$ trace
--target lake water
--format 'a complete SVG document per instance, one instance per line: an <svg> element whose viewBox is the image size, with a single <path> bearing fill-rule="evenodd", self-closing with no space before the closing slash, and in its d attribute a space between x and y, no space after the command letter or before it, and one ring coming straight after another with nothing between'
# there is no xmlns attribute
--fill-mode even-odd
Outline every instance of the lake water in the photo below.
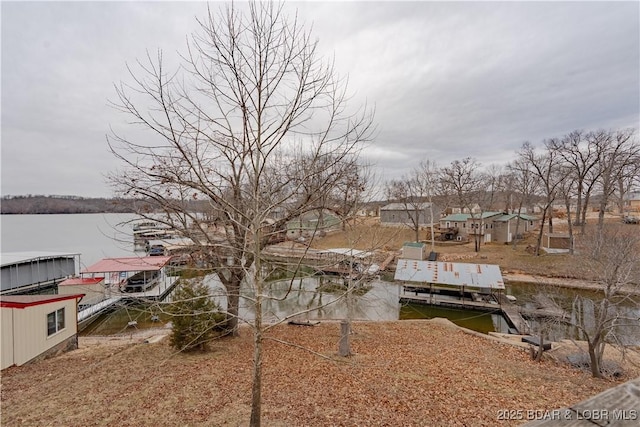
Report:
<svg viewBox="0 0 640 427"><path fill-rule="evenodd" d="M106 257L134 256L131 221L137 217L131 214L75 214L71 215L1 215L0 220L1 252L45 251L71 253L80 253L80 270ZM420 318L447 317L463 326L483 332L503 329L504 320L490 314L464 310L445 309L416 305L400 305L398 301L399 289L398 285L374 279L366 293L356 297L351 308L351 318L358 320L395 320L405 318ZM266 314L272 321L313 307L317 309L300 317L313 320L346 318L347 312L346 303L339 293L317 292L318 278L307 278L296 282L287 298L269 300L266 305ZM145 308L128 307L109 315L97 322L101 327L95 333L119 332L133 317L141 320L154 314ZM272 295L283 296L290 285L285 281L272 284ZM240 309L244 319L252 318L251 306L245 306ZM220 287L213 278L211 288L220 295Z"/></svg>
<svg viewBox="0 0 640 427"><path fill-rule="evenodd" d="M0 215L0 243L2 253L27 251L48 252L81 253L80 262L82 268L92 265L103 258L114 257L133 256L132 230L131 225L124 223L135 218L133 214L75 214L71 215Z"/></svg>

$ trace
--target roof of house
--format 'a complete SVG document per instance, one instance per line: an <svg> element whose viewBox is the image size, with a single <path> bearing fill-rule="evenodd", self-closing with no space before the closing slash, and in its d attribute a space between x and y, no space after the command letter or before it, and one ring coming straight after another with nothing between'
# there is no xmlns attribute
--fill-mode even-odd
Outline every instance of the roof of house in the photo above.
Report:
<svg viewBox="0 0 640 427"><path fill-rule="evenodd" d="M470 214L452 214L440 219L440 221L446 221L463 222L467 220L470 216Z"/></svg>
<svg viewBox="0 0 640 427"><path fill-rule="evenodd" d="M58 284L58 286L75 286L79 285L83 286L92 285L102 282L104 279L104 277L85 278L81 277L75 277L73 278L69 278Z"/></svg>
<svg viewBox="0 0 640 427"><path fill-rule="evenodd" d="M465 286L477 288L505 289L504 282L498 265L442 262L423 261L404 259L398 260L395 276L395 280L458 286L460 287Z"/></svg>
<svg viewBox="0 0 640 427"><path fill-rule="evenodd" d="M9 295L0 297L0 307L7 308L14 308L23 309L27 307L51 303L65 300L74 299L79 300L86 294L63 295L53 294L51 295Z"/></svg>
<svg viewBox="0 0 640 427"><path fill-rule="evenodd" d="M83 270L82 273L95 273L118 272L147 271L156 271L161 269L174 257L170 256L154 256L152 257L137 257L109 258L103 259L95 264L92 265Z"/></svg>
<svg viewBox="0 0 640 427"><path fill-rule="evenodd" d="M466 221L472 219L472 215L468 213L461 213L459 214L452 214L445 217L440 220L443 221L460 221L458 222ZM503 215L503 212L497 212L490 211L486 212L482 212L480 217L475 216L475 218L484 219L499 215Z"/></svg>
<svg viewBox="0 0 640 427"><path fill-rule="evenodd" d="M381 211L394 210L398 210L402 211L418 209L420 210L430 208L428 207L432 204L428 202L417 203L407 202L398 202L394 203L390 203L380 208Z"/></svg>
<svg viewBox="0 0 640 427"><path fill-rule="evenodd" d="M493 220L495 221L502 222L506 222L513 219L518 217L518 214L505 214L507 215L503 215L500 217ZM524 214L520 214L519 217L524 220L529 221L537 220L537 218L529 215Z"/></svg>

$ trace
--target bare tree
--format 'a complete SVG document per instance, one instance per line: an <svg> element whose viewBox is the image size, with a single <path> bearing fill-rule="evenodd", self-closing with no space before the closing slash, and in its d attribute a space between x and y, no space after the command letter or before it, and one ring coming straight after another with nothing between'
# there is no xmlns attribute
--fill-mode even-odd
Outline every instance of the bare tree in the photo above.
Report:
<svg viewBox="0 0 640 427"><path fill-rule="evenodd" d="M480 170L480 164L474 159L470 158L466 158L461 161L455 160L448 166L440 169L439 184L441 193L453 199L463 209L468 211L471 216L472 222L472 232L474 239L474 246L477 253L480 249L480 244L486 225L483 221L483 213L492 201L492 191L489 191L489 182L488 175L484 173ZM480 208L480 212L473 212L476 205Z"/></svg>
<svg viewBox="0 0 640 427"><path fill-rule="evenodd" d="M411 171L409 175L397 180L391 180L386 185L387 199L396 201L400 204L405 215L405 224L413 230L416 242L420 242L420 227L429 221L431 229L432 250L433 252L433 228L436 212L434 212L433 198L436 175L436 168L434 163L427 161L422 161L419 166Z"/></svg>
<svg viewBox="0 0 640 427"><path fill-rule="evenodd" d="M125 195L144 196L163 208L162 221L194 239L203 249L226 289L228 302L227 315L228 331L237 334L240 287L245 279L255 291L251 301L255 310L255 318L251 325L254 337L254 362L251 425L260 426L262 377L262 344L267 326L263 324L262 307L266 293L262 251L269 240L288 220L321 206L338 183L343 181L362 143L373 135L372 116L365 108L351 114L347 108L346 82L338 77L332 63L319 58L317 44L297 19L287 19L281 4L250 2L244 15L233 3L216 13L210 11L198 22L201 30L190 38L180 69L171 73L165 68L162 52L138 62L138 68L129 67L132 83L118 85L115 106L146 133L134 139L115 132L108 138L111 150L125 168L109 177L116 190ZM192 199L204 200L216 214L216 233L212 233L197 213L185 209L185 202ZM267 222L278 211L276 223Z"/></svg>
<svg viewBox="0 0 640 427"><path fill-rule="evenodd" d="M525 158L519 157L510 163L507 167L513 177L513 184L515 196L517 197L517 204L518 204L515 234L516 238L513 241L513 247L515 250L518 239L518 233L520 225L520 218L524 206L530 206L532 203L532 197L537 191L540 182L535 178L535 174L529 162Z"/></svg>
<svg viewBox="0 0 640 427"><path fill-rule="evenodd" d="M635 133L635 129L627 129L614 132L600 131L591 133L591 137L598 146L597 181L602 194L599 205L598 227L602 228L604 224L604 217L608 203L618 187L620 180L624 181L632 177L634 172L638 168L637 163L640 152L640 146L634 137Z"/></svg>
<svg viewBox="0 0 640 427"><path fill-rule="evenodd" d="M592 375L600 378L603 374L602 364L605 345L609 343L625 346L624 335L617 333L622 328L629 327L635 329L635 333L640 332L640 325L636 315L631 317L621 309L621 305L626 303L636 307L640 304L635 292L640 286L640 234L628 234L622 225L615 224L589 229L577 243L578 256L576 266L582 274L592 278L599 288L598 296L591 297L576 295L573 302L574 314L571 324L577 328L587 342ZM587 312L588 316L580 315Z"/></svg>
<svg viewBox="0 0 640 427"><path fill-rule="evenodd" d="M593 185L589 181L589 176L596 167L599 160L598 153L599 149L593 137L585 137L584 132L577 130L566 135L560 140L554 139L549 142L549 148L556 150L558 154L566 165L568 169L569 175L576 185L576 213L573 225L584 225L587 205L593 189Z"/></svg>
<svg viewBox="0 0 640 427"><path fill-rule="evenodd" d="M549 218L549 233L553 232L551 207L557 196L557 189L562 180L559 174L559 168L560 164L557 151L549 148L555 145L555 141L545 141L546 150L542 153L537 152L533 146L529 142L525 142L518 153L519 159L530 167L536 178L540 183L544 199L541 223L535 250L536 255L540 255L540 250L544 228L545 219Z"/></svg>

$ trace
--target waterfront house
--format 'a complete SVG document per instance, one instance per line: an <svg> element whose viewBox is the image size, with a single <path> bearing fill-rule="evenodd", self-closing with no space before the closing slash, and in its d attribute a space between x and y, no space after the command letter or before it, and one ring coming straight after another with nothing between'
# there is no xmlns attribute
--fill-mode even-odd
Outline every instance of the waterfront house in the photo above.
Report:
<svg viewBox="0 0 640 427"><path fill-rule="evenodd" d="M380 208L380 223L383 225L401 225L414 226L416 217L420 226L430 226L431 222L431 205L433 208L433 221L434 225L438 223L442 211L437 205L427 202L420 203L404 202L397 202L388 204Z"/></svg>
<svg viewBox="0 0 640 427"><path fill-rule="evenodd" d="M477 235L482 236L482 241L486 243L491 242L506 243L511 242L515 235L516 224L519 216L520 220L518 227L518 235L532 230L537 228L539 220L535 217L522 214L505 214L501 212L483 212L481 215L464 213L448 215L440 220L440 228L453 228L457 230L457 240L469 240L472 236Z"/></svg>
<svg viewBox="0 0 640 427"><path fill-rule="evenodd" d="M476 235L482 236L485 243L491 241L491 235L493 228L493 220L503 215L502 212L484 212L481 214L474 214L464 213L448 215L440 220L440 228L453 228L457 229L457 240L469 240L471 236Z"/></svg>
<svg viewBox="0 0 640 427"><path fill-rule="evenodd" d="M287 232L286 235L287 239L292 240L303 238L310 238L314 236L321 237L331 232L340 230L342 222L338 216L333 212L327 209L317 209L312 211L304 213L295 219L287 222L286 227Z"/></svg>
<svg viewBox="0 0 640 427"><path fill-rule="evenodd" d="M78 345L77 336L77 308L79 301L83 298L83 294L71 295L12 295L2 296L0 300L1 324L1 370L14 365L20 366L30 362L51 356L61 352L76 349Z"/></svg>
<svg viewBox="0 0 640 427"><path fill-rule="evenodd" d="M520 214L505 214L492 219L492 226L491 241L499 243L510 243L515 238L521 239L523 234L538 228L539 219L530 215Z"/></svg>

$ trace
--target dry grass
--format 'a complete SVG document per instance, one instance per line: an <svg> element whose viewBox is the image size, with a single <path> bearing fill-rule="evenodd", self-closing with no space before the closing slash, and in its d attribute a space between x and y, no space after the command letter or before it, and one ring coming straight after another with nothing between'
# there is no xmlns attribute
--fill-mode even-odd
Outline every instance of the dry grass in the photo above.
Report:
<svg viewBox="0 0 640 427"><path fill-rule="evenodd" d="M436 242L436 250L439 254L439 259L450 261L475 262L486 264L498 264L505 273L516 273L525 272L529 274L544 275L554 277L580 277L573 267L569 256L560 254L533 256L526 247L535 245L537 234L531 233L522 241L515 246L495 243L482 244L479 252L474 252L474 243L458 244L449 244L442 242ZM312 247L319 249L342 247L351 247L364 250L376 250L390 252L397 252L405 242L415 240L414 232L407 227L394 227L380 226L378 219L366 219L342 232L335 232L324 237L314 239ZM427 233L421 230L421 238L427 239Z"/></svg>
<svg viewBox="0 0 640 427"><path fill-rule="evenodd" d="M414 425L447 426L513 425L520 422L497 420L500 410L549 410L578 402L614 385L611 381L591 379L587 374L548 361L533 363L524 351L484 338L468 334L437 321L355 323L352 345L355 355L344 360L335 356L339 338L339 324L324 323L316 327L280 326L271 332L270 337L294 343L296 348L269 339L265 345L263 404L263 419L266 426L313 425ZM59 357L34 364L5 370L2 377L2 425L44 426L49 425L72 426L110 425L127 426L199 426L246 425L249 418L252 362L252 343L250 331L245 328L240 337L217 342L210 353L174 354L165 341L154 344L143 344L135 341L93 344Z"/></svg>

